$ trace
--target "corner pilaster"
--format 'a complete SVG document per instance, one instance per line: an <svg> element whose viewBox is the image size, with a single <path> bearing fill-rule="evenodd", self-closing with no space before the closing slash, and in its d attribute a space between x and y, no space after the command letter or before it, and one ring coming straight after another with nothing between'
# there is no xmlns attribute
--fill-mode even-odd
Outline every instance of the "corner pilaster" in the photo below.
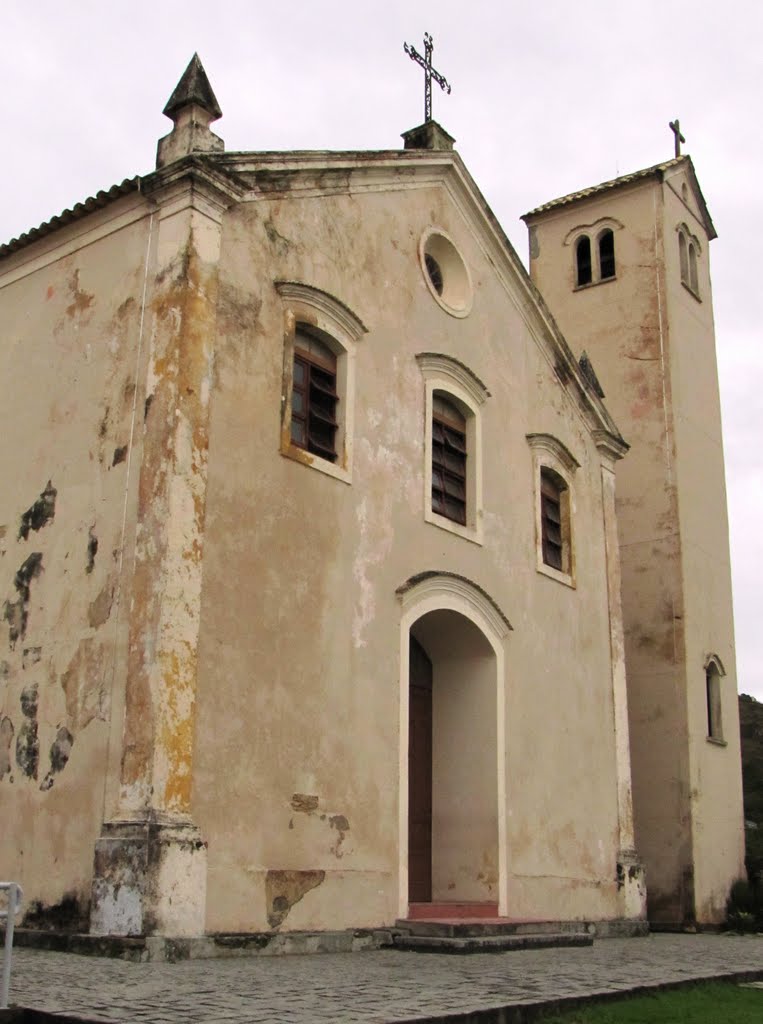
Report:
<svg viewBox="0 0 763 1024"><path fill-rule="evenodd" d="M198 158L189 157L144 180L144 189L156 203L146 305L148 345L142 456L139 469L135 562L130 607L129 644L118 807L96 842L90 930L97 934L132 935L136 934L201 935L205 929L206 845L192 817L191 803L204 524L206 507L209 412L216 333L218 267L224 210L239 196L228 181L205 167Z"/></svg>
<svg viewBox="0 0 763 1024"><path fill-rule="evenodd" d="M621 440L600 432L596 439L601 461L602 504L605 545L611 657L612 691L617 779L617 793L619 844L617 868L617 884L620 904L619 915L622 919L646 918L646 886L644 869L636 853L633 810L623 616L622 612L620 560L615 501L616 486L615 463L628 450Z"/></svg>

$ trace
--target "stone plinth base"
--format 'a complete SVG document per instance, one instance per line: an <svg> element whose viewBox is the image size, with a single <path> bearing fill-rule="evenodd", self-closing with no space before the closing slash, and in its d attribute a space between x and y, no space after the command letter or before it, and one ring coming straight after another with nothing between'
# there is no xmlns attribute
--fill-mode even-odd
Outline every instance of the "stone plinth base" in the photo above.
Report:
<svg viewBox="0 0 763 1024"><path fill-rule="evenodd" d="M105 823L95 848L90 925L91 934L97 936L143 936L158 935L184 937L201 937L205 930L207 855L206 846L196 826L188 820L176 820L152 813L140 819L120 820Z"/></svg>
<svg viewBox="0 0 763 1024"><path fill-rule="evenodd" d="M647 914L647 896L645 870L643 865L635 854L629 852L620 854L617 865L617 881L620 903L620 911L621 917L627 920L646 920Z"/></svg>

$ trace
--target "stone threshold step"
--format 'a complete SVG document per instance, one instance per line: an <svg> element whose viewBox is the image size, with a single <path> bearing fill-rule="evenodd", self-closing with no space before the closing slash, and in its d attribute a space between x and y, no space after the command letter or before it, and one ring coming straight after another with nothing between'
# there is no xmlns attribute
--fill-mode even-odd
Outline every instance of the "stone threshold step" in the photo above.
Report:
<svg viewBox="0 0 763 1024"><path fill-rule="evenodd" d="M429 935L397 934L394 938L394 948L402 950L421 952L456 954L468 954L515 951L534 949L593 946L593 936L584 932L574 932L553 934L493 935L458 937Z"/></svg>
<svg viewBox="0 0 763 1024"><path fill-rule="evenodd" d="M416 936L462 937L511 935L574 934L595 934L596 928L592 923L580 921L530 921L496 917L491 919L483 918L399 919L396 923L396 929Z"/></svg>

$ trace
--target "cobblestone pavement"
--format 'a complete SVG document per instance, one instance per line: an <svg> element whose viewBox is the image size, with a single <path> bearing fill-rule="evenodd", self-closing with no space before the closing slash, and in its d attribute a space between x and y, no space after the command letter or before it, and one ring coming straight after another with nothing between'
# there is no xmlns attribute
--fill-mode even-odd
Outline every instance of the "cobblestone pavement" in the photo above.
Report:
<svg viewBox="0 0 763 1024"><path fill-rule="evenodd" d="M454 956L384 950L359 953L225 959L143 964L24 949L14 951L11 1002L28 1007L113 1022L148 1021L164 1024L214 1022L301 1024L328 1022L357 1022L383 1024L509 1005L586 996L749 971L763 971L763 936L699 935L654 935L644 938L598 940L593 947Z"/></svg>

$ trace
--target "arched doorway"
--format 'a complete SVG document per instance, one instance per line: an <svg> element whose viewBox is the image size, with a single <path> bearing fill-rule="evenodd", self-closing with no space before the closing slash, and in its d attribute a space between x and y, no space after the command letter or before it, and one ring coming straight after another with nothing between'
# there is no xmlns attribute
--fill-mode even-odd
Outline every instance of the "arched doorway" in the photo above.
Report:
<svg viewBox="0 0 763 1024"><path fill-rule="evenodd" d="M502 610L484 590L464 577L451 572L427 571L410 578L397 592L403 609L400 622L399 875L399 916L408 917L409 902L497 903L499 914L507 914L505 695L506 640L512 627Z"/></svg>
<svg viewBox="0 0 763 1024"><path fill-rule="evenodd" d="M493 648L476 624L457 611L441 609L424 614L411 625L409 638L408 879L409 902L498 902L498 823L496 689L496 657Z"/></svg>

